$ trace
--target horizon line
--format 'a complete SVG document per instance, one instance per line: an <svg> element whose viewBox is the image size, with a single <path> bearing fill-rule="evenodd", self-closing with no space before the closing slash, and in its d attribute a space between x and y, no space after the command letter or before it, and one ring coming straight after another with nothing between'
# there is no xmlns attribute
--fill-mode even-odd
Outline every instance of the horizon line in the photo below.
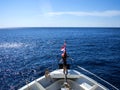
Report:
<svg viewBox="0 0 120 90"><path fill-rule="evenodd" d="M97 26L93 27L95 26L89 27L73 27L75 26L71 27L66 26L60 27L62 26L58 27L0 27L0 29L11 29L24 28L120 28L120 27L107 27Z"/></svg>

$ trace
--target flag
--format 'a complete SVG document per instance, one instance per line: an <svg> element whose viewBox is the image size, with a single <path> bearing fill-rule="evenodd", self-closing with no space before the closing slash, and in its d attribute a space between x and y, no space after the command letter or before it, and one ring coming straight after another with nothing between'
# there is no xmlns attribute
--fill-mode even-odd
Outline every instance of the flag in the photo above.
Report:
<svg viewBox="0 0 120 90"><path fill-rule="evenodd" d="M66 43L64 41L64 45L61 47L61 51L65 52L66 50Z"/></svg>
<svg viewBox="0 0 120 90"><path fill-rule="evenodd" d="M65 51L65 47L66 48L64 45L61 49L61 51Z"/></svg>

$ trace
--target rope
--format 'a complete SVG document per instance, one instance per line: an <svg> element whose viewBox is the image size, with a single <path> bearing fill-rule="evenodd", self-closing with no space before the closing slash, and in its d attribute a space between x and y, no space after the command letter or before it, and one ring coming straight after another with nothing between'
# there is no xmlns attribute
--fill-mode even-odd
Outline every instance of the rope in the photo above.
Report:
<svg viewBox="0 0 120 90"><path fill-rule="evenodd" d="M85 71L94 76L102 81L106 83L117 90L120 90L118 88L106 81L93 73L87 70L86 69L79 66L76 66L79 68Z"/></svg>

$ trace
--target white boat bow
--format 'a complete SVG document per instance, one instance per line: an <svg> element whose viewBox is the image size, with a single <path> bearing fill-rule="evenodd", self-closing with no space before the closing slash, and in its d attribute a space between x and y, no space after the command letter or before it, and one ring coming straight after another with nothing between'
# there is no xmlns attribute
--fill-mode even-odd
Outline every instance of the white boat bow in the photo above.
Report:
<svg viewBox="0 0 120 90"><path fill-rule="evenodd" d="M68 70L67 78L67 82L65 83L65 76L63 72L63 69L60 69L50 72L48 77L43 76L37 79L21 88L18 90L108 90L108 89L94 80L83 74L75 70ZM66 84L66 86L64 85Z"/></svg>

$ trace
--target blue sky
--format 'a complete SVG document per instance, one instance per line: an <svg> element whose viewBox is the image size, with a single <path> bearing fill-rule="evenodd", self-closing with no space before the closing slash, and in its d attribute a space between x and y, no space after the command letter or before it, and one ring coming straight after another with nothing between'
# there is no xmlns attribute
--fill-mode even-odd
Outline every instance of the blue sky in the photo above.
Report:
<svg viewBox="0 0 120 90"><path fill-rule="evenodd" d="M0 0L0 28L13 27L120 27L120 0Z"/></svg>

